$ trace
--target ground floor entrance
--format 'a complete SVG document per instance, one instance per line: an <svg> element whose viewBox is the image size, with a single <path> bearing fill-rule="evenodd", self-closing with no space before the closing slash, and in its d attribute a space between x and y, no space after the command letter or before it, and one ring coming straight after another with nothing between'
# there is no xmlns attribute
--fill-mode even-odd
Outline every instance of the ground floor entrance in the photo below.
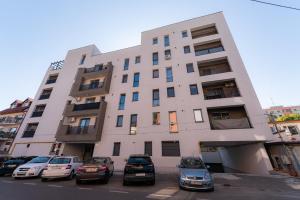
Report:
<svg viewBox="0 0 300 200"><path fill-rule="evenodd" d="M93 157L94 148L95 144L93 143L66 143L65 142L64 147L62 151L62 154L66 156L77 156L81 158L83 160L88 160Z"/></svg>
<svg viewBox="0 0 300 200"><path fill-rule="evenodd" d="M224 141L218 142L200 142L201 155L203 160L206 164L210 166L210 170L214 172L240 173L266 174L268 174L273 169L267 153L263 144L263 142L257 142L235 141Z"/></svg>

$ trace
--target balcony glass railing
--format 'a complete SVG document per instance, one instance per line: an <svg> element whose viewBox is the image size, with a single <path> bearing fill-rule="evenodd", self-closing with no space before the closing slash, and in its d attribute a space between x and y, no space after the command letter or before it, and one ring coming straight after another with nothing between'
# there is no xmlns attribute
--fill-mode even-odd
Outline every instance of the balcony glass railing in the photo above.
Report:
<svg viewBox="0 0 300 200"><path fill-rule="evenodd" d="M104 65L97 65L91 68L86 68L84 72L87 73L98 72L102 71L106 69L107 68L102 66Z"/></svg>
<svg viewBox="0 0 300 200"><path fill-rule="evenodd" d="M90 131L95 129L95 128L94 124L93 126L69 126L67 130L67 134L88 134Z"/></svg>
<svg viewBox="0 0 300 200"><path fill-rule="evenodd" d="M220 47L216 47L207 49L195 50L195 56L199 56L213 53L224 51L224 50L223 46L218 46Z"/></svg>
<svg viewBox="0 0 300 200"><path fill-rule="evenodd" d="M251 128L251 126L249 122L248 118L244 117L245 118L229 119L211 119L211 128L214 130L234 129L246 129Z"/></svg>
<svg viewBox="0 0 300 200"><path fill-rule="evenodd" d="M96 102L92 103L78 104L76 104L74 106L73 111L77 111L88 110L95 109L99 109L100 105L100 102Z"/></svg>
<svg viewBox="0 0 300 200"><path fill-rule="evenodd" d="M42 116L43 112L44 111L36 111L34 112L33 112L31 117L38 117Z"/></svg>
<svg viewBox="0 0 300 200"><path fill-rule="evenodd" d="M80 85L80 89L81 91L84 90L95 89L102 88L104 84L104 82L100 82L97 84L84 84Z"/></svg>

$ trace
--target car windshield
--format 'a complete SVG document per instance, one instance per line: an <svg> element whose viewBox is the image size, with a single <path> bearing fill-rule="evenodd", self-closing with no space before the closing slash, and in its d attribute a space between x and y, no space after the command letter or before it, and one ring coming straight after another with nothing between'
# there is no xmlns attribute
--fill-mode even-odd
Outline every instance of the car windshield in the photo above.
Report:
<svg viewBox="0 0 300 200"><path fill-rule="evenodd" d="M128 160L128 164L151 164L151 158L149 157L130 157Z"/></svg>
<svg viewBox="0 0 300 200"><path fill-rule="evenodd" d="M103 164L107 162L107 158L102 158L98 157L100 158L93 158L89 160L83 162L86 164Z"/></svg>
<svg viewBox="0 0 300 200"><path fill-rule="evenodd" d="M205 165L201 159L193 158L185 158L181 160L181 168L185 168L200 169L205 169Z"/></svg>
<svg viewBox="0 0 300 200"><path fill-rule="evenodd" d="M52 159L49 163L50 164L69 164L71 162L71 158L56 158Z"/></svg>
<svg viewBox="0 0 300 200"><path fill-rule="evenodd" d="M44 163L48 162L51 157L37 157L28 162L29 163Z"/></svg>

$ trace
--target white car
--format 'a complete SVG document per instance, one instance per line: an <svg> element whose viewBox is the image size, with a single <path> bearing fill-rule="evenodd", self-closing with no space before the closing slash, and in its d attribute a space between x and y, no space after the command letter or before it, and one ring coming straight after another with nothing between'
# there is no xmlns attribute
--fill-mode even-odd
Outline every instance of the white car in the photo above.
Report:
<svg viewBox="0 0 300 200"><path fill-rule="evenodd" d="M29 177L36 177L41 175L44 168L48 165L49 161L54 157L50 156L40 156L33 159L25 164L21 165L15 169L12 175L16 180L16 178Z"/></svg>
<svg viewBox="0 0 300 200"><path fill-rule="evenodd" d="M71 180L74 176L77 169L83 164L78 157L74 156L63 156L59 157L56 157L51 160L47 166L48 167L45 167L41 176L42 179L40 180L44 181L55 178L67 178Z"/></svg>

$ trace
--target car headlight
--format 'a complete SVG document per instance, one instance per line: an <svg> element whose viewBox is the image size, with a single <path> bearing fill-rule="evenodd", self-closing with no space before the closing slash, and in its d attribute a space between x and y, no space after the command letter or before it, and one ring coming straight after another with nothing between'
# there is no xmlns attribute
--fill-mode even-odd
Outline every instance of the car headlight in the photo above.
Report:
<svg viewBox="0 0 300 200"><path fill-rule="evenodd" d="M206 172L205 171L204 178L204 179L209 180L211 180L212 179L210 173Z"/></svg>
<svg viewBox="0 0 300 200"><path fill-rule="evenodd" d="M180 177L180 179L186 179L186 175L182 174Z"/></svg>
<svg viewBox="0 0 300 200"><path fill-rule="evenodd" d="M39 170L40 170L41 167L37 166L35 167L30 168L29 172L30 171L31 172L35 172Z"/></svg>

